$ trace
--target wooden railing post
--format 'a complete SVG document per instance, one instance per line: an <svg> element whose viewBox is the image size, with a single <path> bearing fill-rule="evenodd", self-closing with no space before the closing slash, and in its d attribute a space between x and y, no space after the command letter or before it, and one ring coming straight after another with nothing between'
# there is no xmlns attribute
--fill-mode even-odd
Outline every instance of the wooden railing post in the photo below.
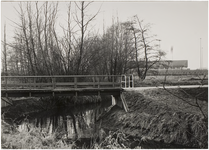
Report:
<svg viewBox="0 0 209 150"><path fill-rule="evenodd" d="M74 77L74 88L77 88L77 77Z"/></svg>
<svg viewBox="0 0 209 150"><path fill-rule="evenodd" d="M6 87L6 91L7 89L7 77L5 77L5 81L6 85L5 84Z"/></svg>
<svg viewBox="0 0 209 150"><path fill-rule="evenodd" d="M123 75L121 75L120 78L120 88L124 87L123 86Z"/></svg>
<svg viewBox="0 0 209 150"><path fill-rule="evenodd" d="M24 83L23 80L23 78L20 78L20 82L21 84ZM23 88L23 85L21 85L21 88Z"/></svg>
<svg viewBox="0 0 209 150"><path fill-rule="evenodd" d="M95 88L95 76L93 76L93 88Z"/></svg>
<svg viewBox="0 0 209 150"><path fill-rule="evenodd" d="M34 88L36 88L36 77L33 77Z"/></svg>
<svg viewBox="0 0 209 150"><path fill-rule="evenodd" d="M98 76L98 88L100 88L100 78Z"/></svg>
<svg viewBox="0 0 209 150"><path fill-rule="evenodd" d="M57 88L56 87L56 78L54 77L52 77L52 81L53 89Z"/></svg>
<svg viewBox="0 0 209 150"><path fill-rule="evenodd" d="M113 85L113 87L115 87L114 82L114 75L112 79Z"/></svg>
<svg viewBox="0 0 209 150"><path fill-rule="evenodd" d="M31 83L30 78L28 78L29 84L29 90L31 90Z"/></svg>

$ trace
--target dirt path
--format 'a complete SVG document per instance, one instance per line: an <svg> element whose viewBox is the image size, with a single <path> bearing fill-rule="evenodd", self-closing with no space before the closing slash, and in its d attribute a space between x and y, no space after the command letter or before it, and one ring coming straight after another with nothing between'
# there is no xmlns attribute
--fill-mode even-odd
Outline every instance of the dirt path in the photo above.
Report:
<svg viewBox="0 0 209 150"><path fill-rule="evenodd" d="M165 86L165 88L170 89L185 88L190 88L188 89L195 88L206 88L209 86L207 85L183 85L181 86ZM140 87L128 88L124 88L125 91L138 91L150 89L163 89L163 86L158 86L156 87Z"/></svg>

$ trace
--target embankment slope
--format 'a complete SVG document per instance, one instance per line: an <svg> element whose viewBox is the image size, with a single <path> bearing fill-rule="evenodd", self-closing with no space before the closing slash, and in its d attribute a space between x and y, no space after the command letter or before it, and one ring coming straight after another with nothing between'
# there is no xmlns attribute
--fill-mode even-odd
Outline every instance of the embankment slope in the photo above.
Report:
<svg viewBox="0 0 209 150"><path fill-rule="evenodd" d="M173 93L183 98L184 99L180 99L170 94L162 89L150 89L139 91L132 91L124 92L125 97L130 111L127 113L121 109L116 106L103 118L103 127L113 130L121 130L125 133L132 136L136 137L140 137L144 141L148 140L161 142L162 143L168 143L176 145L181 145L192 148L208 148L208 127L207 118L204 118L205 115L208 116L208 88L203 88L201 89L186 89L186 91L181 89L168 89ZM199 108L191 105L192 104L196 105L196 96L198 99L198 103L204 113L203 115ZM170 147L173 148L178 148L176 147Z"/></svg>

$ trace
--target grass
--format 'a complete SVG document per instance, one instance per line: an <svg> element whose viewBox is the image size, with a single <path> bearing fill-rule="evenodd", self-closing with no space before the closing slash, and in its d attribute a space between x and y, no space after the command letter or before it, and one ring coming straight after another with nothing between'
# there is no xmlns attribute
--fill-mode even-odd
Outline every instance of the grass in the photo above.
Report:
<svg viewBox="0 0 209 150"><path fill-rule="evenodd" d="M147 90L141 91L141 94L146 95L146 97L152 99L152 100L157 102L160 105L164 105L167 107L171 108L176 111L182 111L188 113L192 113L201 115L201 113L198 108L194 107L193 107L187 103L186 103L180 99L179 99L165 91L166 90L160 89L155 90L153 89L149 89L151 90ZM203 94L198 96L199 100L198 101L199 105L201 106L205 113L207 113L208 109L208 88L207 88L183 89L185 90L178 88L180 89L171 89L171 92L183 98L187 101L193 103L191 104L195 104L195 95L197 95L199 93L203 92ZM185 95L185 94L183 91L187 92L190 95Z"/></svg>
<svg viewBox="0 0 209 150"><path fill-rule="evenodd" d="M57 149L61 148L70 149L73 147L73 143L68 143L63 139L57 139L56 137L56 133L50 134L45 133L39 129L37 128L32 129L29 131L23 131L19 132L19 131L15 129L11 130L11 126L7 125L3 122L2 121L1 139L1 147L4 149Z"/></svg>
<svg viewBox="0 0 209 150"><path fill-rule="evenodd" d="M37 128L30 129L29 131L24 130L20 132L15 128L2 121L2 123L1 128L2 126L1 135L1 148L6 149L78 149L76 148L83 149L114 149L129 148L131 142L129 138L123 132L119 130L115 132L109 131L107 135L104 131L105 130L100 130L104 133L100 133L99 138L96 135L95 138L86 138L74 140L70 140L64 137L58 138L57 135L59 134L58 131L51 134L44 132L44 131Z"/></svg>
<svg viewBox="0 0 209 150"><path fill-rule="evenodd" d="M125 96L130 112L126 113L122 110L116 107L111 111L109 113L106 118L103 119L103 127L105 127L113 130L116 129L121 129L124 133L132 136L139 137L146 139L149 141L158 141L162 143L174 144L169 148L177 148L179 144L181 146L178 148L183 148L187 147L192 148L208 148L208 131L207 120L204 119L200 111L175 97L173 97L161 89L155 89L151 90L145 90L142 92L135 91L131 92L124 92ZM204 100L200 101L200 103L203 108L204 113L208 116L208 102ZM172 91L177 93L182 96L184 95L179 91ZM186 99L192 101L192 99L186 96L185 97ZM206 97L207 100L207 95L202 97Z"/></svg>
<svg viewBox="0 0 209 150"><path fill-rule="evenodd" d="M140 139L136 139L135 137L135 139L127 135L121 130L117 130L115 131L109 131L106 137L99 143L95 143L92 148L97 149L121 149L132 148L136 148L141 149L140 145L141 141Z"/></svg>
<svg viewBox="0 0 209 150"><path fill-rule="evenodd" d="M205 79L203 75L182 75L180 76L167 76L167 78L165 84L168 85L172 86L179 85L202 85L200 84L207 85L208 83L208 78L206 75ZM145 80L141 81L139 80L138 76L134 76L134 86L136 87L140 87L155 86L159 86L163 84L164 82L164 76L147 76Z"/></svg>

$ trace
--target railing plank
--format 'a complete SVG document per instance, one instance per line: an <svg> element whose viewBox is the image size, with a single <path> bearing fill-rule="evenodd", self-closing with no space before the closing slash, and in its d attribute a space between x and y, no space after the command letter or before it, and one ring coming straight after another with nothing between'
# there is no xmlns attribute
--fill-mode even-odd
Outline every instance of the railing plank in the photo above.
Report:
<svg viewBox="0 0 209 150"><path fill-rule="evenodd" d="M120 83L116 82L77 82L76 85L78 86L81 85L92 85L90 86L99 85L110 85L112 87L114 85L120 85ZM68 85L72 86L76 84L75 83L71 82L57 82L56 84L57 86L60 85L58 86L63 85Z"/></svg>
<svg viewBox="0 0 209 150"><path fill-rule="evenodd" d="M121 77L121 75L58 75L50 76L46 75L48 76L0 76L3 78L54 78L52 77L59 78L72 78L77 77L78 78L83 77L87 78L94 77Z"/></svg>
<svg viewBox="0 0 209 150"><path fill-rule="evenodd" d="M64 85L71 85L69 86L78 85L76 86L81 85L91 85L93 86L98 85L102 86L103 85L108 85L112 87L114 86L112 85L120 85L120 83L116 82L79 82L75 84L76 83L70 82L57 82L56 84L57 86ZM7 87L6 86L10 87L15 86L13 87L18 86L27 86L31 87L31 83L11 83L13 84L9 83L11 84L3 84L0 86L5 87L3 86ZM52 83L33 83L33 86L54 86L54 84Z"/></svg>
<svg viewBox="0 0 209 150"><path fill-rule="evenodd" d="M29 86L32 84L30 83L11 83L7 84L7 86ZM33 83L33 86L40 86L38 85L42 86L49 85L54 85L51 83ZM4 86L4 84L1 85Z"/></svg>
<svg viewBox="0 0 209 150"><path fill-rule="evenodd" d="M74 86L76 84L73 82L56 82L56 86L65 85Z"/></svg>

